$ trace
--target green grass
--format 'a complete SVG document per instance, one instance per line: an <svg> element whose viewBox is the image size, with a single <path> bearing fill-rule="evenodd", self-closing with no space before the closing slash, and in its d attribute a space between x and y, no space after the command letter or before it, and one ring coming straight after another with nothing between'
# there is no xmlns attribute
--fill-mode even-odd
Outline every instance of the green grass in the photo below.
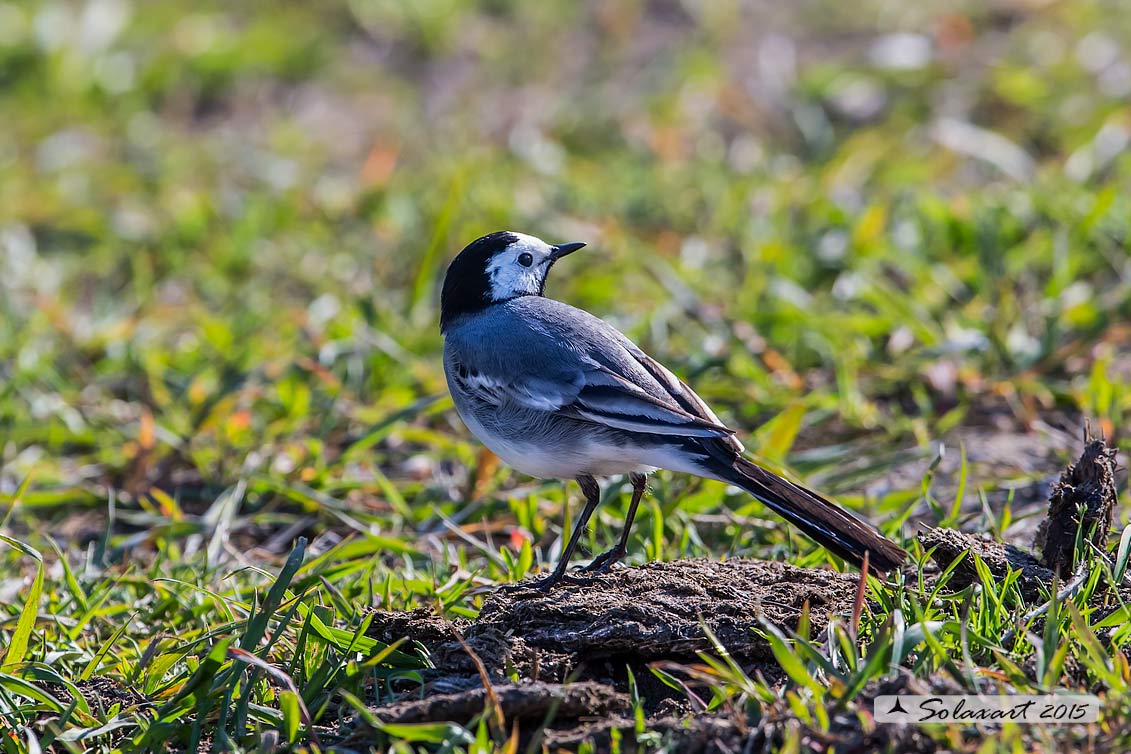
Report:
<svg viewBox="0 0 1131 754"><path fill-rule="evenodd" d="M790 468L903 538L913 508L998 532L1018 511L965 506L922 476L940 440L975 433L1078 429L1088 417L1127 453L1131 415L1131 156L1119 147L1131 127L1125 87L1131 20L1115 3L1069 2L992 14L976 4L957 10L811 2L768 21L724 4L319 1L310 3L95 3L84 13L63 5L0 3L0 646L0 751L230 748L340 746L357 704L389 699L390 678L412 678L422 660L364 638L367 610L429 606L450 617L474 617L488 585L518 579L545 564L577 507L576 490L531 481L491 462L454 416L440 370L436 301L445 260L479 234L505 227L592 246L556 270L548 292L606 317L691 382L766 463ZM1095 687L1107 696L1111 721L1128 714L1127 620L1102 617L1093 598L1116 576L1097 564L1080 591L1038 620L1006 583L932 594L914 580L868 591L875 604L856 633L837 623L827 653L815 637L772 635L792 686L783 694L727 665L712 666L719 704L748 699L752 711L783 703L821 728L826 705L848 705L864 684L899 665L920 676L1002 677L1030 689ZM763 508L714 484L661 473L635 527L630 562L693 556L768 557L816 567L831 558L782 527L761 527ZM918 68L887 69L868 55L876 38L897 29L931 34L936 55ZM964 482L970 495L1050 473L1064 453L1048 465L1022 458L1009 470L971 464ZM948 139L944 115L999 134L1030 157L1018 167L1001 144L972 157ZM442 737L474 750L486 731L434 726L382 733L403 750ZM615 540L626 501L610 498L583 544L597 552ZM780 39L769 48L759 34L770 27L796 40L792 75ZM862 116L850 104L862 91L879 97L879 110ZM92 683L118 680L131 694L109 698ZM1004 730L999 750L1011 750L1021 731Z"/></svg>

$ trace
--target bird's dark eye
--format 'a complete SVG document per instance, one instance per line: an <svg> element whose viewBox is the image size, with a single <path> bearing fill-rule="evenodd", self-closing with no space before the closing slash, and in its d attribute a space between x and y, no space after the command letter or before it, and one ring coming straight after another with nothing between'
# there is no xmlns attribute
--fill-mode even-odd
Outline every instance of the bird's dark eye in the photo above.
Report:
<svg viewBox="0 0 1131 754"><path fill-rule="evenodd" d="M518 263L525 267L530 267L533 262L533 256L529 253L521 253L517 259Z"/></svg>

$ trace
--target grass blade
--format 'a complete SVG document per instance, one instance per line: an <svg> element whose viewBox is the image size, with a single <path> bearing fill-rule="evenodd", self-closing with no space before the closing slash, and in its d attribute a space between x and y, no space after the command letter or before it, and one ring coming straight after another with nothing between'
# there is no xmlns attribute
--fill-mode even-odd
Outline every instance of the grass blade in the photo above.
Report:
<svg viewBox="0 0 1131 754"><path fill-rule="evenodd" d="M36 573L7 648L4 654L0 670L8 670L23 662L38 614L38 609L44 581L44 566L42 555L35 549L5 535L0 535L0 540L36 560L37 564Z"/></svg>

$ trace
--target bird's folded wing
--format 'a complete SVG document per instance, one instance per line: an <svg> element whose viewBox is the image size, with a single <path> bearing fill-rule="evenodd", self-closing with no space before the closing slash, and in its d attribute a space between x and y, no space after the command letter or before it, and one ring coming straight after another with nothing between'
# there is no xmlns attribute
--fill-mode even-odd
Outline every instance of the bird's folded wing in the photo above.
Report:
<svg viewBox="0 0 1131 754"><path fill-rule="evenodd" d="M526 408L550 412L616 429L654 434L700 437L729 437L734 432L716 421L708 421L685 410L678 403L653 396L626 378L601 365L593 364L565 376L545 377L527 374L504 378L460 365L456 375L467 393L496 406L508 401Z"/></svg>
<svg viewBox="0 0 1131 754"><path fill-rule="evenodd" d="M604 367L597 367L585 372L585 381L573 402L558 409L561 413L619 429L656 434L702 437L728 437L734 432L716 421L707 421L688 412L675 403L651 395L629 380Z"/></svg>
<svg viewBox="0 0 1131 754"><path fill-rule="evenodd" d="M628 350L637 361L667 392L671 397L683 410L705 422L716 424L722 424L713 410L686 384L660 363L638 348L634 346ZM729 448L737 452L743 452L743 446L732 433L723 440Z"/></svg>

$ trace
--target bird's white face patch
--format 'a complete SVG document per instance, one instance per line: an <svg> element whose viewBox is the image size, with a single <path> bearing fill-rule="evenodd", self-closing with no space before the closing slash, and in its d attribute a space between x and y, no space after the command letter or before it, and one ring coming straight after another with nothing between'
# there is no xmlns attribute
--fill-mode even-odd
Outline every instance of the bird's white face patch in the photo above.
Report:
<svg viewBox="0 0 1131 754"><path fill-rule="evenodd" d="M553 261L551 246L538 238L520 233L513 233L517 240L491 258L486 267L490 283L490 295L492 300L499 301L522 295L537 295L542 292L545 278Z"/></svg>

